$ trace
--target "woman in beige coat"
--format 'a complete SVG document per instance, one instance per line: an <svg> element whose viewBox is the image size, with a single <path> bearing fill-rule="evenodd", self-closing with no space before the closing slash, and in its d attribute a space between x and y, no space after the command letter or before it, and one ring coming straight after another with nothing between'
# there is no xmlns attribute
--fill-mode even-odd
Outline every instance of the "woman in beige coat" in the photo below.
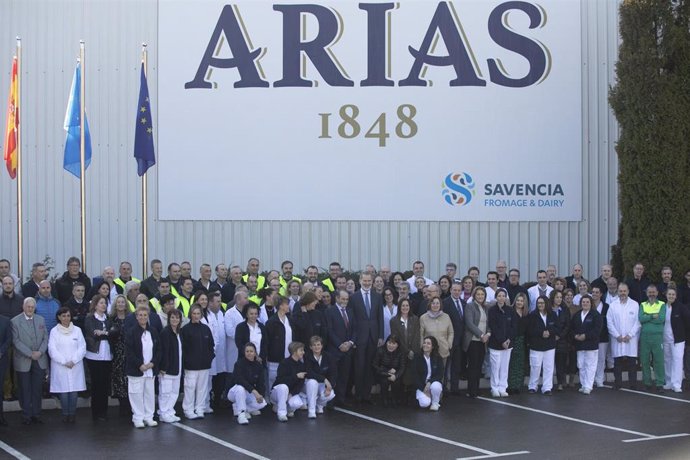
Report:
<svg viewBox="0 0 690 460"><path fill-rule="evenodd" d="M445 366L448 357L453 343L454 333L450 317L442 311L442 305L439 297L434 297L429 300L429 310L420 317L420 337L432 336L437 340L439 347L439 354L442 359Z"/></svg>

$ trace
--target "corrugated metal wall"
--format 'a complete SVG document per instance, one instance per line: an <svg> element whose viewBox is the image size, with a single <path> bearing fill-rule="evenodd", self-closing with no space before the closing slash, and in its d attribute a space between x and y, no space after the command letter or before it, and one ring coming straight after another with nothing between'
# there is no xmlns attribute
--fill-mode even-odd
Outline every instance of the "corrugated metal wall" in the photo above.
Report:
<svg viewBox="0 0 690 460"><path fill-rule="evenodd" d="M156 115L157 67L157 2L152 0L1 0L0 5L0 120L4 128L10 64L17 34L23 41L22 101L24 182L24 272L27 277L31 263L50 254L61 272L68 256L80 254L79 181L61 168L65 135L62 126L80 38L86 41L87 112L92 133L93 161L86 175L88 273L95 276L103 266L125 260L133 261L136 274L141 272L141 187L132 155L134 112L137 101L141 42L149 43L149 84ZM425 260L429 276L438 277L447 261L455 261L463 272L470 264L489 271L500 257L522 270L524 280L532 278L537 269L553 263L564 276L574 262L581 262L590 278L595 278L600 264L609 258L609 247L616 242L618 221L617 161L614 149L618 127L607 103L608 87L614 83L618 41L618 0L582 0L583 161L572 168L583 167L583 222L528 223L400 222L281 222L275 221L193 222L157 220L157 169L149 175L149 255L167 262L190 260L196 269L203 262L244 264L251 255L261 259L263 268L277 267L285 257L295 261L295 271L311 263L325 268L331 260L339 260L347 268L360 269L367 263L408 270L415 259ZM3 171L0 175L0 256L16 261L16 186ZM199 203L231 204L231 197L215 196L211 185L205 190L179 190L197 195Z"/></svg>

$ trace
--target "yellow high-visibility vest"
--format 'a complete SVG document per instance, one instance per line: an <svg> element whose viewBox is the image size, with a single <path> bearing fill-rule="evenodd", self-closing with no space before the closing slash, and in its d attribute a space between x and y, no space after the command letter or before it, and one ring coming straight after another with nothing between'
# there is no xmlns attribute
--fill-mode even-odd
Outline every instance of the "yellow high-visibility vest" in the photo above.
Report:
<svg viewBox="0 0 690 460"><path fill-rule="evenodd" d="M664 302L658 300L653 304L648 303L650 302L643 302L642 305L643 311L644 313L649 315L658 314L663 306L664 306Z"/></svg>
<svg viewBox="0 0 690 460"><path fill-rule="evenodd" d="M333 284L333 283L330 278L326 278L323 282L322 280L322 285L326 287L330 292L334 292L335 291L335 287Z"/></svg>
<svg viewBox="0 0 690 460"><path fill-rule="evenodd" d="M193 303L194 298L193 297L189 300L185 298L186 297L180 295L177 298L179 302L178 309L181 307L184 317L189 317L190 308Z"/></svg>
<svg viewBox="0 0 690 460"><path fill-rule="evenodd" d="M301 284L302 284L302 280L298 277L294 276L289 281L285 281L283 277L281 276L280 275L279 279L281 286L279 293L282 296L288 296L287 289L288 282L295 281L296 281Z"/></svg>
<svg viewBox="0 0 690 460"><path fill-rule="evenodd" d="M264 286L266 281L264 276L262 275L257 275L257 291L261 290ZM244 275L243 275L242 279L245 284L246 285L249 275L250 274L246 274Z"/></svg>
<svg viewBox="0 0 690 460"><path fill-rule="evenodd" d="M124 292L126 284L119 276L118 278L114 279L114 283L119 286L120 286L123 291ZM134 281L138 283L140 283L142 282L138 279L133 277L132 276L131 281Z"/></svg>

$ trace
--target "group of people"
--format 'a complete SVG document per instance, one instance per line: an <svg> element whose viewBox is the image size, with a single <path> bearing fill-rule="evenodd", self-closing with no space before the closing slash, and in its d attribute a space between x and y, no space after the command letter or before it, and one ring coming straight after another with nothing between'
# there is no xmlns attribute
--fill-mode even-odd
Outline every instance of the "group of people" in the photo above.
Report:
<svg viewBox="0 0 690 460"><path fill-rule="evenodd" d="M320 279L318 267L308 266L304 279L293 275L293 262L283 261L280 269L261 274L259 259L251 258L245 269L217 264L213 281L211 265L202 264L198 281L192 278L189 262L169 264L164 278L161 260L151 261L151 275L143 281L133 278L131 263L121 262L118 277L110 266L92 280L82 272L79 259L71 257L66 272L52 284L42 263L33 264L30 280L20 286L7 260L0 260L0 380L5 382L5 398L11 397L12 385L17 385L24 424L40 423L42 385L49 374L50 391L60 398L64 423L74 423L78 394L89 388L93 420L106 420L109 396L119 400L121 413L130 414L136 428L180 421L175 406L182 391L182 415L188 419L199 419L229 404L238 423L245 425L270 403L279 421L286 421L302 409L313 419L329 405L372 404L372 388L377 384L384 407L414 401L421 407L438 412L444 394L478 397L481 375L489 377L491 396L499 398L522 392L528 374L527 392L548 395L574 385L579 375L579 391L585 395L604 385L606 366L614 369L613 389L621 389L625 370L631 387L636 388L638 359L642 367L644 385L648 390L681 392L683 383L686 329L690 328L690 271L685 273L685 282L676 287L669 267L662 269L662 283L653 284L644 276L644 266L636 264L632 276L621 283L613 277L610 265L603 265L600 276L591 283L582 276L582 267L577 263L568 277L559 278L553 265L537 272L536 283L521 284L519 271L500 260L481 283L477 266L461 278L452 262L437 282L426 277L422 261L414 261L411 276L369 265L356 277L345 277L338 262L330 264L327 277ZM466 390L460 391L460 380L467 380Z"/></svg>

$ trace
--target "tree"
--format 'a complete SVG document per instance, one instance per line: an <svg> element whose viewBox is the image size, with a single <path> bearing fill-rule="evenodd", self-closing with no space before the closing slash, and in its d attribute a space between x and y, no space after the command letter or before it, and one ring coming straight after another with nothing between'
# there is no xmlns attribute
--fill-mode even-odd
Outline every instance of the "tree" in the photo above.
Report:
<svg viewBox="0 0 690 460"><path fill-rule="evenodd" d="M633 265L638 261L643 263L652 279L658 279L661 266L668 265L674 269L674 277L679 281L690 264L690 0L624 0L620 8L620 30L622 41L616 66L617 84L611 89L609 101L620 124L620 137L616 149L619 160L619 194L621 218L619 240L616 249L620 254L625 272L630 275Z"/></svg>

